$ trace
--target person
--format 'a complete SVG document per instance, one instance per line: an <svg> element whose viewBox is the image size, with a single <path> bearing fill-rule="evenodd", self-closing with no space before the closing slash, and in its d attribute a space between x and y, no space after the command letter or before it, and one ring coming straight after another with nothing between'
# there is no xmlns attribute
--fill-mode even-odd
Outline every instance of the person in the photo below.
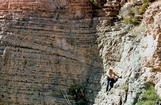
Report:
<svg viewBox="0 0 161 105"><path fill-rule="evenodd" d="M118 80L118 76L116 74L113 70L113 68L110 68L106 73L106 93L108 90L110 84L110 89L113 87L114 83Z"/></svg>

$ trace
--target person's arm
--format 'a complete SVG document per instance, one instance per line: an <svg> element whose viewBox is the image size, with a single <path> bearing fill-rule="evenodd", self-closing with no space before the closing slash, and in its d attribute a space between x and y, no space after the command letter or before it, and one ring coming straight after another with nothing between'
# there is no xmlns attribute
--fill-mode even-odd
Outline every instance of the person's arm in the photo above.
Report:
<svg viewBox="0 0 161 105"><path fill-rule="evenodd" d="M106 78L110 78L110 73L108 72L110 71L106 72Z"/></svg>
<svg viewBox="0 0 161 105"><path fill-rule="evenodd" d="M115 75L118 79L118 75L114 72L113 71L114 77Z"/></svg>

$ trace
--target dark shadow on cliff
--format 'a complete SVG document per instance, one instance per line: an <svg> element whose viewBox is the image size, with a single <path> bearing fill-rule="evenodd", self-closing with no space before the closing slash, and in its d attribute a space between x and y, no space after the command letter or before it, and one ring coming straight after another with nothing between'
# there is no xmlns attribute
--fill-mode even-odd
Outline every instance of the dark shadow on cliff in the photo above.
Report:
<svg viewBox="0 0 161 105"><path fill-rule="evenodd" d="M94 103L95 99L98 94L98 93L101 89L101 80L103 72L103 62L101 58L99 56L99 52L98 47L96 47L98 45L93 45L95 46L95 54L98 54L94 56L97 57L92 60L90 65L89 68L88 73L87 71L87 76L85 77L86 79L85 83L82 84L83 88L84 86L85 92L85 97L87 101L87 105L95 104Z"/></svg>

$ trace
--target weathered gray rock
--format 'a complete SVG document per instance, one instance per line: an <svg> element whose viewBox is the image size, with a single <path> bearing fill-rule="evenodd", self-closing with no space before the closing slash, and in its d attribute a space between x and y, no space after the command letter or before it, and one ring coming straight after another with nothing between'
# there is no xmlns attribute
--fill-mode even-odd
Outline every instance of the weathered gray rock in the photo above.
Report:
<svg viewBox="0 0 161 105"><path fill-rule="evenodd" d="M127 24L126 28L123 24L119 24L117 21L113 26L109 25L110 26L99 25L98 32L98 44L100 51L100 55L103 60L104 68L105 71L112 66L117 74L122 75L122 81L120 80L116 83L113 89L109 92L108 97L118 97L121 93L121 98L117 98L120 100L111 100L108 98L106 98L105 87L103 88L102 89L100 93L96 99L95 104L97 105L106 103L107 105L112 103L113 101L117 105L134 105L137 101L137 99L142 92L145 84L150 82L151 83L156 84L155 88L156 88L157 93L160 94L159 89L160 91L160 82L159 82L161 78L160 73L160 68L159 64L160 60L160 50L158 50L160 45L160 28L158 28L160 25L160 2L156 2L151 5L147 10L144 16L143 21L140 25L135 27L129 26ZM101 32L105 32L104 33L102 36ZM104 29L107 29L107 31L104 31Z"/></svg>
<svg viewBox="0 0 161 105"><path fill-rule="evenodd" d="M143 18L143 22L139 26L134 26L130 24L126 25L118 21L113 21L120 9L118 0L107 0L103 5L97 4L98 8L94 8L90 0L11 0L1 0L0 3L0 72L0 104L4 105L13 104L17 105L22 104L51 105L65 105L70 104L75 105L76 103L73 97L69 94L69 90L73 85L78 84L85 88L85 97L89 105L134 105L136 102L144 87L144 84L151 82L156 85L155 86L156 91L160 97L161 85L160 81L161 77L161 62L160 55L161 51L160 46L161 39L160 28L161 23L160 18L161 5L160 1L154 2L146 11ZM104 74L109 67L113 67L116 73L120 76L122 76L108 93L105 92L105 79ZM103 2L103 0L99 0L99 4Z"/></svg>

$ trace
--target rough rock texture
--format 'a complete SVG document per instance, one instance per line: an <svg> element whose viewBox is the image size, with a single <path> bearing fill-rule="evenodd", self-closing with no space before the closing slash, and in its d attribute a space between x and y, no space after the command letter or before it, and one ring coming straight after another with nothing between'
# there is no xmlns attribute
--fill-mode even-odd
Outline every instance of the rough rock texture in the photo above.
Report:
<svg viewBox="0 0 161 105"><path fill-rule="evenodd" d="M137 96L137 94L141 93L142 83L138 77L141 75L141 67L140 56L141 50L140 52L141 47L140 40L143 35L144 35L145 31L144 25L140 25L139 27L134 28L133 29L131 25L125 25L119 22L115 22L114 24L110 26L106 26L105 32L102 36L101 33L103 32L98 33L99 36L98 41L101 43L99 44L100 50L100 54L103 60L103 63L105 72L111 67L113 67L115 71L118 75L122 76L122 78L118 80L113 89L111 89L108 93L108 95L106 95L105 88L105 84L103 84L106 78L102 77L102 85L103 83L102 89L97 96L95 100L95 104L98 105L109 105L132 105L135 103L135 99ZM99 27L101 31L102 29L101 28ZM103 25L102 28L104 27Z"/></svg>
<svg viewBox="0 0 161 105"><path fill-rule="evenodd" d="M142 64L144 68L144 72L143 77L146 82L150 82L154 84L158 94L161 96L161 62L161 11L161 2L155 2L149 7L144 16L144 21L146 25L146 34L143 40L144 44L143 45L144 50L142 51L142 55L143 59L142 60Z"/></svg>
<svg viewBox="0 0 161 105"><path fill-rule="evenodd" d="M66 97L70 99L72 104L76 103L73 98L69 95L68 97L68 92L71 87L72 86L77 84L85 87L87 100L89 103L93 103L95 96L100 89L99 81L102 74L102 62L100 59L96 42L96 37L94 33L96 32L95 26L97 22L97 19L93 20L92 11L92 3L88 0L1 0L0 5L0 21L1 25L0 34L0 55L1 53L0 60L0 104L3 105L14 104L21 105L19 104L52 105L66 105L67 103Z"/></svg>
<svg viewBox="0 0 161 105"><path fill-rule="evenodd" d="M99 26L97 27L98 33L98 46L100 50L100 56L103 60L103 63L105 72L112 66L117 74L122 76L123 78L119 79L117 83L115 85L113 89L111 89L106 95L105 88L105 79L103 76L102 79L101 84L103 84L101 90L97 96L95 100L95 105L135 105L137 102L140 95L143 91L146 83L151 83L155 85L156 92L159 96L160 95L161 85L160 86L161 81L160 60L161 62L160 55L160 39L161 31L160 27L161 23L161 17L160 12L161 2L155 2L150 5L150 6L146 11L144 15L143 22L138 26L125 25L117 21L110 25L105 20L100 22Z"/></svg>
<svg viewBox="0 0 161 105"><path fill-rule="evenodd" d="M146 11L142 23L135 27L129 24L127 26L119 21L113 21L115 18L120 8L119 2L116 0L99 0L100 6L99 4L94 6L89 0L1 0L0 3L0 70L0 105L6 105L11 104L20 105L24 104L45 105L66 105L70 103L74 105L76 102L71 95L68 94L69 90L73 85L77 84L85 88L85 97L89 105L135 105L140 94L144 89L144 85L149 82L155 84L156 91L161 97L161 54L161 50L160 46L161 42L161 13L161 2L159 1L154 2ZM105 91L105 79L103 74L109 67L113 67L116 73L122 77L109 92L108 95Z"/></svg>

